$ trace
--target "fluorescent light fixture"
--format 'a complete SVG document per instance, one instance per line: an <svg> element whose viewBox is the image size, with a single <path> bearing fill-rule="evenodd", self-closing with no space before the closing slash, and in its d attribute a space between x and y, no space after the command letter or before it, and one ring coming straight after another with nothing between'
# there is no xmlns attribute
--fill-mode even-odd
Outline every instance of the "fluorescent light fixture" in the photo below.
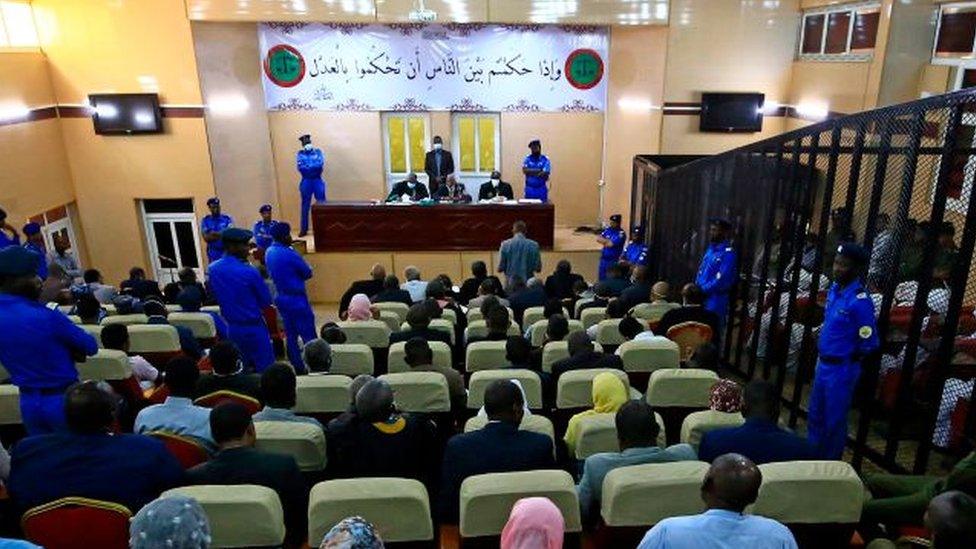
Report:
<svg viewBox="0 0 976 549"><path fill-rule="evenodd" d="M829 112L828 106L825 102L811 101L801 101L799 105L796 108L796 112L800 117L819 120L826 118Z"/></svg>
<svg viewBox="0 0 976 549"><path fill-rule="evenodd" d="M214 95L207 103L207 108L211 114L218 115L238 115L247 112L250 106L248 99L240 94L235 93L224 95Z"/></svg>
<svg viewBox="0 0 976 549"><path fill-rule="evenodd" d="M118 115L118 110L117 106L109 103L105 103L97 106L96 111L97 115L101 118L110 119L115 119Z"/></svg>
<svg viewBox="0 0 976 549"><path fill-rule="evenodd" d="M778 102L773 100L766 99L763 104L759 109L759 112L765 115L771 115L776 114L782 105Z"/></svg>
<svg viewBox="0 0 976 549"><path fill-rule="evenodd" d="M628 96L624 96L617 101L617 105L621 110L635 112L650 112L654 107L651 101L643 98Z"/></svg>
<svg viewBox="0 0 976 549"><path fill-rule="evenodd" d="M23 120L27 118L32 110L23 104L0 104L0 122L11 122Z"/></svg>

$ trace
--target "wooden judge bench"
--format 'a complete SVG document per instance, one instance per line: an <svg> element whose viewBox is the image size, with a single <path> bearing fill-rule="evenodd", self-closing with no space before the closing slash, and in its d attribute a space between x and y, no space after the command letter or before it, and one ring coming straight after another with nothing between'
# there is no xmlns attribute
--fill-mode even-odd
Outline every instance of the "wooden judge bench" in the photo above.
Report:
<svg viewBox="0 0 976 549"><path fill-rule="evenodd" d="M526 223L529 237L537 241L542 249L553 249L554 233L554 208L552 204L453 204L443 203L426 205L416 204L380 204L365 202L332 202L312 206L315 252L358 251L456 251L497 249L502 241L512 236L512 224L520 219Z"/></svg>

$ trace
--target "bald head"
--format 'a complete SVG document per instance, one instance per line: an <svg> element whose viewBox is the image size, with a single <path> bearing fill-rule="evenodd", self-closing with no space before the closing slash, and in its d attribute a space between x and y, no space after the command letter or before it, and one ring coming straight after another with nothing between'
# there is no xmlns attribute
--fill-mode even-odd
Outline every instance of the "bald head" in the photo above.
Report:
<svg viewBox="0 0 976 549"><path fill-rule="evenodd" d="M932 547L936 549L943 549L969 547L976 547L976 499L960 491L947 491L933 498L930 502L924 517L925 524L932 532Z"/></svg>
<svg viewBox="0 0 976 549"><path fill-rule="evenodd" d="M664 281L658 281L652 286L651 291L651 300L663 300L667 299L670 293L670 286L668 282Z"/></svg>
<svg viewBox="0 0 976 549"><path fill-rule="evenodd" d="M758 468L751 460L739 454L729 453L718 457L713 462L706 475L701 488L701 496L708 509L723 509L741 513L747 506L756 500L762 479L762 475Z"/></svg>
<svg viewBox="0 0 976 549"><path fill-rule="evenodd" d="M380 264L375 264L371 267L370 274L372 279L377 280L381 280L385 279L386 275L385 267Z"/></svg>
<svg viewBox="0 0 976 549"><path fill-rule="evenodd" d="M357 412L361 419L369 423L386 421L395 411L393 390L385 380L374 379L365 383L356 395L355 402Z"/></svg>

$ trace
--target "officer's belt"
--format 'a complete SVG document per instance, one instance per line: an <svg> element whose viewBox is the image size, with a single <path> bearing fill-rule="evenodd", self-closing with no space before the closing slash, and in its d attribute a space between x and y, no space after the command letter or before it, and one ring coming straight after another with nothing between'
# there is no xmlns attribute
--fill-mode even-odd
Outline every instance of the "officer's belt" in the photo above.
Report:
<svg viewBox="0 0 976 549"><path fill-rule="evenodd" d="M845 357L835 357L820 355L819 358L820 362L830 365L836 365L843 364L853 361L849 358Z"/></svg>

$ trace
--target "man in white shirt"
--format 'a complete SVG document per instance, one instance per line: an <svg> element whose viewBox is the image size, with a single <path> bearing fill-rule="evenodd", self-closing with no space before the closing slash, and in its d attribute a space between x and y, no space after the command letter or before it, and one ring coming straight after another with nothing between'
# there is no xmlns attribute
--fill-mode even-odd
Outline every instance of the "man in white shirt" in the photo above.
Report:
<svg viewBox="0 0 976 549"><path fill-rule="evenodd" d="M744 514L745 508L756 500L762 479L761 473L756 465L746 457L738 454L725 454L715 459L705 477L700 493L708 510L698 515L667 518L657 523L643 538L637 549L737 549L741 548L760 549L797 549L797 544L791 532L781 523L764 517Z"/></svg>
<svg viewBox="0 0 976 549"><path fill-rule="evenodd" d="M213 452L216 448L210 426L210 409L194 405L192 399L195 393L197 381L200 375L196 365L190 358L178 357L170 361L165 367L164 382L170 394L163 403L150 406L140 411L135 420L134 430L137 434L158 431L189 437L200 443Z"/></svg>
<svg viewBox="0 0 976 549"><path fill-rule="evenodd" d="M412 302L417 303L424 300L426 296L426 290L428 282L421 280L421 272L416 266L407 266L404 271L405 282L399 287L410 294Z"/></svg>

